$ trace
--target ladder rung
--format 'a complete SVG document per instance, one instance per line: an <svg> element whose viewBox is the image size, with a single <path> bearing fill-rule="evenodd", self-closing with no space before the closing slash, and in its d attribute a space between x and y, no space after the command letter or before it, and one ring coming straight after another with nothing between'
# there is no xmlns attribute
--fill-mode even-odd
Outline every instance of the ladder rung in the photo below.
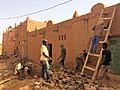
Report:
<svg viewBox="0 0 120 90"><path fill-rule="evenodd" d="M87 53L90 54L88 55L99 57L101 55L97 54Z"/></svg>
<svg viewBox="0 0 120 90"><path fill-rule="evenodd" d="M107 12L102 12L102 14L110 14Z"/></svg>
<svg viewBox="0 0 120 90"><path fill-rule="evenodd" d="M104 31L109 31L111 29L104 29Z"/></svg>
<svg viewBox="0 0 120 90"><path fill-rule="evenodd" d="M112 18L100 18L100 20L110 20L111 19L112 21Z"/></svg>
<svg viewBox="0 0 120 90"><path fill-rule="evenodd" d="M104 41L99 41L99 43L104 43Z"/></svg>
<svg viewBox="0 0 120 90"><path fill-rule="evenodd" d="M95 69L87 66L85 66L83 67L89 70L94 71L95 71Z"/></svg>

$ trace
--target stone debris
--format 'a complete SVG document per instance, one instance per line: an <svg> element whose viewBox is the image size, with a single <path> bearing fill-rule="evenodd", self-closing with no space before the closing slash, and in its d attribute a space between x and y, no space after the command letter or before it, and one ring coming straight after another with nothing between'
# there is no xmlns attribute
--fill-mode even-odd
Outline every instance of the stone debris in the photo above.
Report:
<svg viewBox="0 0 120 90"><path fill-rule="evenodd" d="M42 84L44 86L48 87L49 88L53 88L55 85L53 81L47 82L43 81Z"/></svg>
<svg viewBox="0 0 120 90"><path fill-rule="evenodd" d="M5 86L4 85L0 85L0 90L3 90L1 89Z"/></svg>
<svg viewBox="0 0 120 90"><path fill-rule="evenodd" d="M26 87L21 87L20 90L30 90L29 87L30 86L24 86Z"/></svg>
<svg viewBox="0 0 120 90"><path fill-rule="evenodd" d="M82 81L76 80L76 84L78 85L82 85L84 83Z"/></svg>
<svg viewBox="0 0 120 90"><path fill-rule="evenodd" d="M62 70L57 70L59 71L54 70L50 70L49 74L50 72L50 80L43 80L40 78L38 78L39 82L35 82L33 86L35 88L32 90L44 90L42 89L47 90L47 89L50 90L48 89L55 90L83 90L79 88L83 87L81 88L83 88L84 85L81 77L79 77L80 75L80 73L76 73L75 75L75 73L68 70L69 71L65 70L66 71ZM58 89L55 89L56 88Z"/></svg>
<svg viewBox="0 0 120 90"><path fill-rule="evenodd" d="M34 75L33 78L38 79L38 76L36 75Z"/></svg>
<svg viewBox="0 0 120 90"><path fill-rule="evenodd" d="M92 86L91 86L88 84L84 84L84 89L87 90L96 90L96 88Z"/></svg>
<svg viewBox="0 0 120 90"><path fill-rule="evenodd" d="M75 81L71 81L70 84L73 85L75 84Z"/></svg>
<svg viewBox="0 0 120 90"><path fill-rule="evenodd" d="M49 70L50 80L43 80L42 78L35 74L34 73L33 78L22 80L24 81L19 81L16 79L18 81L13 83L17 83L19 84L20 82L24 84L19 87L11 89L9 90L97 90L95 85L97 84L91 85L89 85L88 81L89 82L86 78L90 77L89 76L89 75L82 76L81 77L80 72L75 72L71 70L66 69L62 70L58 70L54 68L54 69ZM5 77L9 75L10 74L6 73L10 71L6 70L5 74L2 75ZM100 90L113 90L115 89L111 89L109 88L110 89L104 88L100 88ZM3 83L9 81L10 81L12 85L13 81L12 83L11 79L7 80L3 81L5 82L0 82ZM2 90L7 90L7 86L6 85L5 89ZM0 88L2 88L2 86L0 86ZM3 89L0 89L1 90Z"/></svg>
<svg viewBox="0 0 120 90"><path fill-rule="evenodd" d="M100 90L114 90L116 89L111 88L101 87ZM120 89L117 89L115 90L120 90Z"/></svg>
<svg viewBox="0 0 120 90"><path fill-rule="evenodd" d="M62 89L63 89L63 85L62 80L59 80L58 85L59 88Z"/></svg>
<svg viewBox="0 0 120 90"><path fill-rule="evenodd" d="M37 85L37 86L34 87L33 90L42 90L42 87L41 87Z"/></svg>
<svg viewBox="0 0 120 90"><path fill-rule="evenodd" d="M63 84L67 84L67 79L65 78L61 80L63 81L62 82Z"/></svg>

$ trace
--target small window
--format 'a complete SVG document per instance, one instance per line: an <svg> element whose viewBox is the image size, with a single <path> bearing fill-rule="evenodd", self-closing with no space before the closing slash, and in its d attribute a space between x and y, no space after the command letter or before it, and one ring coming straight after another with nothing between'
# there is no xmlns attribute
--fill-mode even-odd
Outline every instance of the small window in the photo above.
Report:
<svg viewBox="0 0 120 90"><path fill-rule="evenodd" d="M63 34L62 36L62 41L63 39Z"/></svg>
<svg viewBox="0 0 120 90"><path fill-rule="evenodd" d="M9 36L9 31L7 34L8 38Z"/></svg>
<svg viewBox="0 0 120 90"><path fill-rule="evenodd" d="M20 46L20 41L18 42L19 44Z"/></svg>
<svg viewBox="0 0 120 90"><path fill-rule="evenodd" d="M59 42L60 40L60 34L59 36Z"/></svg>
<svg viewBox="0 0 120 90"><path fill-rule="evenodd" d="M16 47L16 50L18 50L18 47Z"/></svg>
<svg viewBox="0 0 120 90"><path fill-rule="evenodd" d="M18 34L17 32L17 36L18 38Z"/></svg>
<svg viewBox="0 0 120 90"><path fill-rule="evenodd" d="M66 33L64 36L64 40L66 40Z"/></svg>

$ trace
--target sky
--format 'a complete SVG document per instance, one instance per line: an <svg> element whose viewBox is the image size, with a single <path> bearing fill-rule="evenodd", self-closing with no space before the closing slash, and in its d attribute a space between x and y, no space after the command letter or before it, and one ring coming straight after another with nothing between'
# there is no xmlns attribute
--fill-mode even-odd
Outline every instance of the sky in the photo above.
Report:
<svg viewBox="0 0 120 90"><path fill-rule="evenodd" d="M3 31L5 31L8 26L10 26L14 27L14 26L16 22L18 26L20 23L21 22L25 21L27 17L30 17L31 20L41 21L45 22L44 21L52 20L55 23L61 22L68 19L71 19L75 11L77 11L79 15L83 15L90 12L90 11L92 7L93 6L98 3L102 3L106 6L110 6L115 4L120 3L120 0L70 0L72 1L68 0L1 0L0 3L0 39L0 43L2 43L2 37ZM27 14L38 11L46 9L61 3L68 1L71 1L65 4L54 8L46 11L31 15L19 18L9 19L1 19L2 18L16 17L17 16Z"/></svg>

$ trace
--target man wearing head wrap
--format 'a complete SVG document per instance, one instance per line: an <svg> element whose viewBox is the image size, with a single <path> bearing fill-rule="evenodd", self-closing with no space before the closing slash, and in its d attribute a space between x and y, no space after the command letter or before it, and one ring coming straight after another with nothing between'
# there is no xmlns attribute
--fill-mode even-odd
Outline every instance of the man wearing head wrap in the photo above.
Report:
<svg viewBox="0 0 120 90"><path fill-rule="evenodd" d="M61 51L61 53L58 59L61 66L61 69L65 68L64 67L64 62L66 55L66 49L63 44L60 45Z"/></svg>

